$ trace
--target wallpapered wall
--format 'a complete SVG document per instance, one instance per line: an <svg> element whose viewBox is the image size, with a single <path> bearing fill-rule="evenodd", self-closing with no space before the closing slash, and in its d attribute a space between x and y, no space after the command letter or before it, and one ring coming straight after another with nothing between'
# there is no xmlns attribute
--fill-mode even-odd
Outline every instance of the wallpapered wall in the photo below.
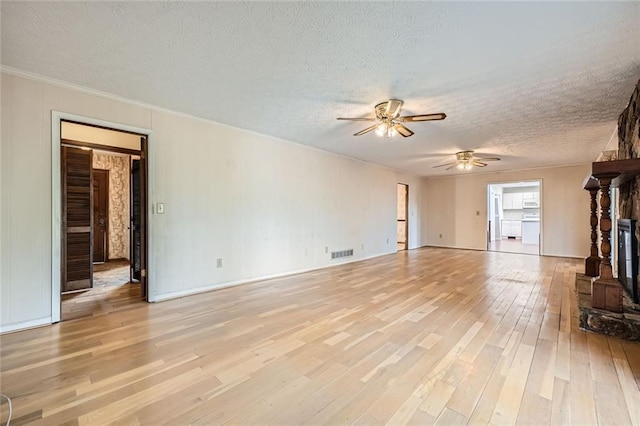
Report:
<svg viewBox="0 0 640 426"><path fill-rule="evenodd" d="M129 195L130 191L129 182L129 156L108 154L94 151L93 156L93 168L109 170L109 248L108 259L118 259L122 258L129 259L129 228L130 212Z"/></svg>

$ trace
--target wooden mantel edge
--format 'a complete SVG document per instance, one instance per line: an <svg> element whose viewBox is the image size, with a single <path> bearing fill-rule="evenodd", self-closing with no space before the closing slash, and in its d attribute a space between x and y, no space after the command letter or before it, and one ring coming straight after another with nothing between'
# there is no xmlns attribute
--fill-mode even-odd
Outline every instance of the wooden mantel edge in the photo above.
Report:
<svg viewBox="0 0 640 426"><path fill-rule="evenodd" d="M613 178L612 187L617 187L623 184L635 176L640 174L640 158L635 158L631 159L617 160L598 162L592 162L592 177L597 179L604 178ZM588 179L584 182L587 186Z"/></svg>
<svg viewBox="0 0 640 426"><path fill-rule="evenodd" d="M583 189L588 190L598 190L600 187L599 180L592 175L589 175L584 179L583 184Z"/></svg>

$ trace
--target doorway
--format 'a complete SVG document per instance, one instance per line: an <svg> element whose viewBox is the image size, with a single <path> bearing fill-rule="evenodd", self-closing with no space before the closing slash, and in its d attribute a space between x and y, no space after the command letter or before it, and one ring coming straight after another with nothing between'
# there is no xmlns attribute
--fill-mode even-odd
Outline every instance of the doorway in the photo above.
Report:
<svg viewBox="0 0 640 426"><path fill-rule="evenodd" d="M408 250L408 196L409 186L406 184L398 183L397 186L397 251Z"/></svg>
<svg viewBox="0 0 640 426"><path fill-rule="evenodd" d="M60 167L61 175L60 198L61 207L60 270L60 320L68 320L82 317L101 315L120 310L127 309L147 300L146 258L147 238L147 190L146 181L147 135L122 131L118 129L99 127L61 119L60 128Z"/></svg>
<svg viewBox="0 0 640 426"><path fill-rule="evenodd" d="M541 180L531 180L516 182L489 184L487 192L487 250L492 251L527 254L540 255L542 220L541 210L542 190Z"/></svg>

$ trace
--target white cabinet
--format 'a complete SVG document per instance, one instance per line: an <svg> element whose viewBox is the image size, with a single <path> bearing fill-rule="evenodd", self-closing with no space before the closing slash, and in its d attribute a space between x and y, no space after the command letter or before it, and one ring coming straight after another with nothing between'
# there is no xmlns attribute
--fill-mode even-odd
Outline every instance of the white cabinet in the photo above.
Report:
<svg viewBox="0 0 640 426"><path fill-rule="evenodd" d="M523 193L504 193L503 196L503 209L522 209Z"/></svg>
<svg viewBox="0 0 640 426"><path fill-rule="evenodd" d="M514 209L514 195L516 194L510 193L505 193L503 196L503 208L506 209L511 210L509 209Z"/></svg>
<svg viewBox="0 0 640 426"><path fill-rule="evenodd" d="M513 199L512 194L508 193L504 193L506 194L503 194L503 201L502 206L504 210L511 209L513 208Z"/></svg>
<svg viewBox="0 0 640 426"><path fill-rule="evenodd" d="M539 192L525 192L521 193L503 193L503 210L519 210L527 207L522 204L527 204L532 205L531 202L534 201L539 201L540 197Z"/></svg>
<svg viewBox="0 0 640 426"><path fill-rule="evenodd" d="M503 220L501 224L502 226L501 231L502 231L501 235L504 237L522 237L521 221L513 220Z"/></svg>

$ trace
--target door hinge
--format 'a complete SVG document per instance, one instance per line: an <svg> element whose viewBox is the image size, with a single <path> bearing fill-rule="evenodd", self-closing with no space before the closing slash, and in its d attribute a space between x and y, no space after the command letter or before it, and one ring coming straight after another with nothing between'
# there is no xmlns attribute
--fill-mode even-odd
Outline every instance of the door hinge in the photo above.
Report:
<svg viewBox="0 0 640 426"><path fill-rule="evenodd" d="M146 269L142 269L141 272L141 277L145 278L146 276Z"/></svg>

